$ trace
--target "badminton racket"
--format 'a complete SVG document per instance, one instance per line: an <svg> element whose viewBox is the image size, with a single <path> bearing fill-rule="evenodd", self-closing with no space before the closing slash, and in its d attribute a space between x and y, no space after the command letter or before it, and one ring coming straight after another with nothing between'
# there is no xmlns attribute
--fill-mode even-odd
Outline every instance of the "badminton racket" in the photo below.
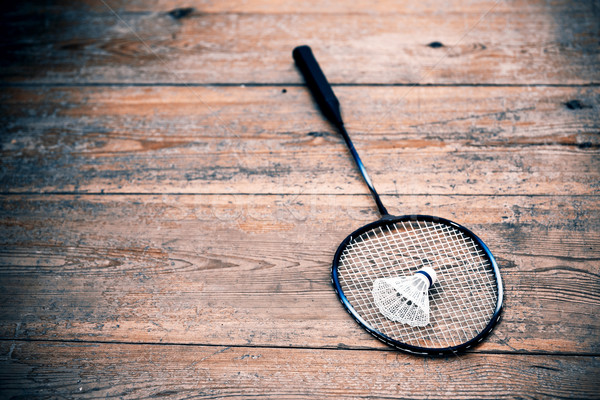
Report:
<svg viewBox="0 0 600 400"><path fill-rule="evenodd" d="M489 334L500 319L503 301L503 286L498 266L491 252L481 239L468 229L447 219L425 215L392 216L387 212L344 126L337 98L308 46L298 46L293 51L293 57L322 113L340 132L377 206L381 218L358 229L343 240L335 254L332 266L332 283L340 301L356 322L379 340L406 352L438 355L461 352L479 343ZM381 307L384 302L375 300L374 290L382 282L395 282L400 277L410 277L416 282L424 282L428 319L413 323L406 323L389 316ZM403 299L404 307L414 307L414 301ZM433 281L427 271L436 272ZM395 295L402 297L402 292Z"/></svg>

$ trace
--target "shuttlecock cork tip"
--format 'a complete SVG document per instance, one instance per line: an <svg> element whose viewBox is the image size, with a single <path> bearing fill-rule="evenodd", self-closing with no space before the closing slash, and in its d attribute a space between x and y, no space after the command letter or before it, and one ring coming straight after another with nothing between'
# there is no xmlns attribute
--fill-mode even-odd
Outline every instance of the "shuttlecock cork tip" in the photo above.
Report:
<svg viewBox="0 0 600 400"><path fill-rule="evenodd" d="M430 281L430 286L431 286L436 283L437 279L437 275L434 269L430 267L424 267L420 269L417 273L421 273L427 277Z"/></svg>

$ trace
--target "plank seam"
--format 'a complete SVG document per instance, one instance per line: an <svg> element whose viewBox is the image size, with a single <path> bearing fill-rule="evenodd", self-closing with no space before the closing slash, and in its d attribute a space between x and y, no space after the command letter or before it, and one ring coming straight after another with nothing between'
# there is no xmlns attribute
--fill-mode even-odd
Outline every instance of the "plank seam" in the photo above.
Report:
<svg viewBox="0 0 600 400"><path fill-rule="evenodd" d="M370 197L370 194L356 193L282 193L272 193L222 192L205 193L193 192L124 192L80 192L70 191L40 192L26 191L24 192L0 192L0 196L60 196L64 195L83 196L228 196L294 196L298 197L319 196L341 196L348 197L361 196ZM380 196L393 197L430 197L434 196L447 197L537 197L543 198L560 197L566 198L575 197L582 198L586 197L595 198L600 196L600 194L547 194L543 193L535 194L482 194L432 193L388 194L384 193Z"/></svg>
<svg viewBox="0 0 600 400"><path fill-rule="evenodd" d="M52 339L4 338L0 337L0 341L7 342L42 343L61 343L84 344L130 345L151 346L169 346L174 347L178 346L195 347L224 347L258 349L262 348L269 349L313 350L340 351L362 351L385 352L393 352L403 354L392 348L367 348L333 347L299 346L267 345L216 344L162 342L135 342L131 341L91 340L59 339ZM504 355L545 356L582 357L600 357L600 353L572 352L514 351L491 350L477 351L472 350L461 354Z"/></svg>
<svg viewBox="0 0 600 400"><path fill-rule="evenodd" d="M43 88L48 87L241 87L305 87L305 84L296 82L284 83L237 82L233 83L229 82L191 83L165 82L154 82L150 83L140 82L85 82L57 82L53 83L41 82L0 82L0 87L39 87ZM457 88L468 87L526 88L533 87L573 88L588 87L600 87L600 82L593 82L577 84L561 84L543 83L538 83L519 84L473 83L363 83L330 83L334 87L429 87L433 88L440 87L455 87Z"/></svg>

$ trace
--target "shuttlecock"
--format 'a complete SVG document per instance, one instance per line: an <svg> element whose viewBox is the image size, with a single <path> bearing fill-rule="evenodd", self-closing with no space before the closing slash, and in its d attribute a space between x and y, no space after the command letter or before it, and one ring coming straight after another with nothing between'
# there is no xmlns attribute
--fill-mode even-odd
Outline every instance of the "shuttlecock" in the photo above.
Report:
<svg viewBox="0 0 600 400"><path fill-rule="evenodd" d="M428 290L436 281L436 273L431 267L424 267L409 277L379 278L374 281L372 292L375 302L380 312L387 318L393 321L407 324L414 327L420 327L428 325L430 320L430 312Z"/></svg>

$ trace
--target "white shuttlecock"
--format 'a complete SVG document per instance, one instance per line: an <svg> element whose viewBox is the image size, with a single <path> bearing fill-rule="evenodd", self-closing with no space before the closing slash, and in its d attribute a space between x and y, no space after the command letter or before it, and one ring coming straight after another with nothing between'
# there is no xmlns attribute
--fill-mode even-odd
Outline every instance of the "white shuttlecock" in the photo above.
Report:
<svg viewBox="0 0 600 400"><path fill-rule="evenodd" d="M408 277L384 278L376 279L373 286L372 293L376 304L382 314L387 318L393 321L407 324L414 327L420 327L428 325L430 320L430 314L428 290L436 281L436 273L431 267L424 267L413 275Z"/></svg>

